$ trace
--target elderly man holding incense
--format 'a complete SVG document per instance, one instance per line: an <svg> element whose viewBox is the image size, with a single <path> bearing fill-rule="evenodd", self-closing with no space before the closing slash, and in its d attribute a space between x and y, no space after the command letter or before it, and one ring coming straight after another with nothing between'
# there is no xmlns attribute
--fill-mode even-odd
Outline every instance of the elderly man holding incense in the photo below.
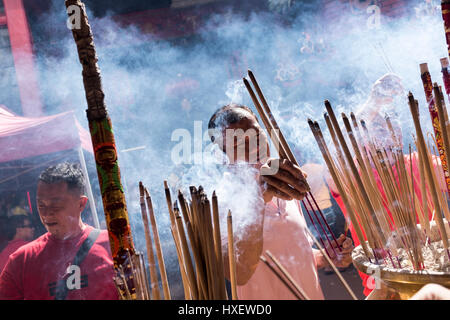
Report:
<svg viewBox="0 0 450 320"><path fill-rule="evenodd" d="M326 267L328 263L321 251L312 248L304 216L298 201L303 199L310 190L305 175L298 166L286 159L271 159L267 137L255 114L246 106L231 104L221 108L214 113L209 122L211 140L219 146L229 159L230 163L245 162L259 171L258 177L261 188L260 199L265 204L256 221L246 230L246 238L235 243L237 258L236 273L239 299L294 299L295 297L260 259L261 254L267 250L277 257L310 299L324 299L316 269ZM327 252L338 252L330 255L334 264L339 267L347 267L351 262L351 252L353 248L352 240L342 235L336 241L326 247ZM257 140L256 144L251 142L253 136ZM238 138L229 139L231 135ZM224 266L228 266L227 260Z"/></svg>

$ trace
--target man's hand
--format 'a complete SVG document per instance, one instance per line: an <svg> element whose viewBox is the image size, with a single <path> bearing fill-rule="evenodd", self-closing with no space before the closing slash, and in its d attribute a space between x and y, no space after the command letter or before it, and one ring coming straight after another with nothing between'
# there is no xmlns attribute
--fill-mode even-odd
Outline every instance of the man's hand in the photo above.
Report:
<svg viewBox="0 0 450 320"><path fill-rule="evenodd" d="M450 300L450 290L440 285L432 283L430 283L421 288L415 295L410 298L410 300Z"/></svg>
<svg viewBox="0 0 450 320"><path fill-rule="evenodd" d="M330 239L334 250L334 252L329 243L328 243L326 247L326 251L330 254L331 259L335 266L339 268L346 268L352 263L352 259L351 254L354 248L353 241L349 238L342 234L337 240L337 244L341 247L341 251L338 249L335 241ZM325 258L323 258L325 263L325 267L329 265ZM335 254L336 251L337 257Z"/></svg>
<svg viewBox="0 0 450 320"><path fill-rule="evenodd" d="M302 200L305 196L310 190L309 186L306 180L306 174L297 166L288 160L270 159L260 168L260 182L262 187L264 202L267 203L271 201L274 196L286 200L293 200L291 199Z"/></svg>

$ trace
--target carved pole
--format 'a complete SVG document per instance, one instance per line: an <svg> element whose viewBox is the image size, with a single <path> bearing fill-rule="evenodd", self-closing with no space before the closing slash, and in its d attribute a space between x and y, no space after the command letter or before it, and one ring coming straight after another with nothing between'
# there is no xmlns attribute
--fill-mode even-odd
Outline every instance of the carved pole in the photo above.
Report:
<svg viewBox="0 0 450 320"><path fill-rule="evenodd" d="M77 48L82 70L83 80L88 107L86 111L93 145L96 164L106 221L115 269L122 267L128 277L127 282L130 293L135 297L135 288L134 281L129 270L128 256L134 256L135 252L126 204L125 196L121 180L116 147L112 125L104 100L100 70L97 63L98 59L95 48L93 36L86 12L85 5L79 0L65 0L69 21L76 22L70 25Z"/></svg>
<svg viewBox="0 0 450 320"><path fill-rule="evenodd" d="M433 95L433 86L430 73L427 65L428 64L424 63L420 65L421 76L425 94L428 105L433 128L435 135L437 146L440 156L443 171L447 187L447 192L450 192L450 176L447 162L445 154L444 142L442 136L442 130L445 130L445 128L441 128L439 120L438 113L435 103Z"/></svg>
<svg viewBox="0 0 450 320"><path fill-rule="evenodd" d="M441 0L441 7L442 15L444 23L444 28L446 40L449 55L450 57L450 0Z"/></svg>

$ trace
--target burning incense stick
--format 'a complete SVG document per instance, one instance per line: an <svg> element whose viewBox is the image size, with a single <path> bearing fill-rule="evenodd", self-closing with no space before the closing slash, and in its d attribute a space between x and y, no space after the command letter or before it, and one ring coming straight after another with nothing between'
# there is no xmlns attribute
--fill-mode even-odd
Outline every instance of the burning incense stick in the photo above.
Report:
<svg viewBox="0 0 450 320"><path fill-rule="evenodd" d="M232 300L236 300L238 299L237 295L237 291L236 268L236 259L234 247L234 240L233 233L232 216L231 211L229 211L228 214L227 218L228 234L228 252L230 268L230 278L232 293Z"/></svg>
<svg viewBox="0 0 450 320"><path fill-rule="evenodd" d="M341 146L343 150L349 166L355 179L365 205L370 213L376 212L375 211L369 199L369 197L354 162L349 149L342 133L339 126L333 110L328 100L325 100L325 106L336 133ZM377 248L381 248L381 243L376 244Z"/></svg>
<svg viewBox="0 0 450 320"><path fill-rule="evenodd" d="M158 264L160 272L162 284L164 295L164 300L170 300L171 298L166 269L160 240L159 233L158 229L151 199L148 189L144 188L145 195L151 224L154 238L157 256Z"/></svg>
<svg viewBox="0 0 450 320"><path fill-rule="evenodd" d="M247 79L243 79L244 83L267 130L279 154L282 159L287 159L296 165L299 166L299 165L288 144L271 111L256 79L251 70L248 70L248 74L262 103L264 111ZM337 242L336 238L331 229L315 199L310 190L308 185L308 192L305 198L309 201L310 197L315 206L315 208L311 205L312 210L314 213L318 211L320 216L330 233L336 244L336 246L340 251L341 249ZM331 248L333 248L330 239L329 241L326 232L325 234ZM305 209L307 205L303 202Z"/></svg>
<svg viewBox="0 0 450 320"><path fill-rule="evenodd" d="M303 296L302 296L300 292L291 286L284 276L282 275L281 271L280 271L271 265L264 256L260 256L260 260L274 273L277 277L286 287L298 300L305 300L307 299Z"/></svg>
<svg viewBox="0 0 450 320"><path fill-rule="evenodd" d="M158 279L154 254L152 240L149 227L146 204L144 197L144 187L142 183L143 182L139 182L140 198L141 213L144 226L145 237L146 241L147 253L149 264L151 283L152 292L154 300L160 300L160 294L159 290Z"/></svg>
<svg viewBox="0 0 450 320"><path fill-rule="evenodd" d="M319 250L332 268L333 268L335 272L346 289L354 300L358 300L352 289L350 287L346 281L342 276L335 265L325 252L323 248L311 232L310 232L308 228L306 228L306 230L309 235L316 245Z"/></svg>
<svg viewBox="0 0 450 320"><path fill-rule="evenodd" d="M282 265L272 254L269 250L266 250L266 254L281 272L283 275L295 289L304 299L305 300L311 300L308 296L300 286L293 278L289 273Z"/></svg>
<svg viewBox="0 0 450 320"><path fill-rule="evenodd" d="M222 250L222 245L220 227L219 217L218 200L214 190L212 198L213 217L214 227L214 233L215 251L217 263L219 274L224 274L224 270ZM223 294L221 296L222 299L227 299L226 292L225 281L225 277L219 277L218 282L219 280L219 286L220 290Z"/></svg>
<svg viewBox="0 0 450 320"><path fill-rule="evenodd" d="M367 257L369 257L369 251L357 219L355 215L355 211L351 205L348 199L342 183L340 178L339 178L334 165L333 166L332 160L329 156L329 152L325 143L319 127L318 123L314 123L309 118L308 122L314 136L315 137L330 173L335 183L342 198L348 214L355 229L359 242L360 242Z"/></svg>
<svg viewBox="0 0 450 320"><path fill-rule="evenodd" d="M410 108L416 130L418 145L419 157L423 157L424 161L423 162L425 170L425 174L430 178L428 179L432 181L433 174L431 165L428 158L426 146L419 119L418 109L418 105L414 99L414 97L410 91L408 96ZM448 252L448 237L443 223L443 219L441 209L438 198L436 187L433 182L429 185L432 196L433 203L435 210L435 216L437 225L438 225L445 250Z"/></svg>
<svg viewBox="0 0 450 320"><path fill-rule="evenodd" d="M194 300L198 300L198 289L196 285L196 277L192 261L190 256L188 243L185 234L183 223L178 208L174 206L174 213L180 238L183 260L185 264L187 273L187 277L189 282L189 286Z"/></svg>

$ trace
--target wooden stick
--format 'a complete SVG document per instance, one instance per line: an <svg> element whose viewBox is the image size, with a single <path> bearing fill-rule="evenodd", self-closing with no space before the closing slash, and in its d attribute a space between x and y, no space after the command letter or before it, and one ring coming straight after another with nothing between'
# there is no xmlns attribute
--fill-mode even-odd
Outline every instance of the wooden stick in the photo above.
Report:
<svg viewBox="0 0 450 320"><path fill-rule="evenodd" d="M169 187L167 181L164 181L164 185L167 207L168 207L169 215L171 223L171 231L174 241L177 252L181 277L182 277L183 285L185 295L185 299L190 300L192 297L188 279L187 274L186 267L184 261L181 242L179 233L173 210L171 196Z"/></svg>
<svg viewBox="0 0 450 320"><path fill-rule="evenodd" d="M289 157L287 153L284 149L284 147L281 143L279 136L279 131L275 130L269 120L267 116L261 106L247 79L243 78L243 81L247 89L256 108L267 131L281 159L287 159L293 161Z"/></svg>
<svg viewBox="0 0 450 320"><path fill-rule="evenodd" d="M256 90L264 108L263 110L251 87L246 79L244 79L244 83L250 95L265 126L269 133L273 131L276 133L274 144L277 145L281 144L279 153L282 159L284 158L299 166L299 164L291 150L269 107L256 79L251 70L248 70L248 74ZM337 240L328 223L310 190L309 184L307 186L308 192L305 198L309 202L308 196L312 201L315 206L315 210L311 203L312 210L316 216L317 220L322 228L323 230L322 224L317 216L315 212L318 210L319 214L335 242L339 251L341 249L337 242ZM326 232L324 232L331 248L334 250L330 240L329 240Z"/></svg>
<svg viewBox="0 0 450 320"><path fill-rule="evenodd" d="M310 299L306 293L283 266L272 254L269 250L266 250L266 254L272 261L282 273L288 280L291 285L306 299L304 300L310 300Z"/></svg>
<svg viewBox="0 0 450 320"><path fill-rule="evenodd" d="M212 196L213 219L214 227L214 239L215 251L218 269L218 272L220 276L218 280L219 281L219 285L221 296L220 294L220 299L227 299L226 286L225 287L224 264L222 250L222 244L221 237L219 216L218 201L215 190Z"/></svg>
<svg viewBox="0 0 450 320"><path fill-rule="evenodd" d="M298 300L306 300L306 298L299 292L289 284L289 282L283 277L282 273L273 267L267 260L264 256L260 256L260 260L271 270L286 287Z"/></svg>
<svg viewBox="0 0 450 320"><path fill-rule="evenodd" d="M386 243L386 234L387 230L383 218L377 212L384 211L384 207L380 205L376 208L376 203L380 204L379 201L376 184L371 184L376 182L370 179L371 175L368 170L373 168L366 167L366 162L364 161L358 144L353 133L350 123L346 115L342 112L342 118L352 145L355 154L360 167L362 182L368 195L369 199L373 199L370 202L373 207L373 211L370 212L372 220L375 224L376 229L381 239L381 243Z"/></svg>
<svg viewBox="0 0 450 320"><path fill-rule="evenodd" d="M423 223L424 223L423 227L424 231L430 240L431 238L431 232L429 220L428 206L427 191L425 172L423 161L423 157L419 156L418 158L419 174L420 174L422 199L423 213Z"/></svg>
<svg viewBox="0 0 450 320"><path fill-rule="evenodd" d="M375 211L370 201L366 190L365 189L359 173L356 167L346 142L333 111L331 105L328 100L325 100L325 105L326 109L334 128L347 160L348 165L349 165L357 184L359 191L361 192L362 198L370 213ZM381 248L380 244L376 245Z"/></svg>
<svg viewBox="0 0 450 320"><path fill-rule="evenodd" d="M124 271L122 265L119 265L119 275L121 279L123 284L126 297L127 300L133 300L132 297L131 293L128 286Z"/></svg>
<svg viewBox="0 0 450 320"><path fill-rule="evenodd" d="M298 163L287 142L274 117L262 92L256 79L251 70L248 70L248 74L257 93L261 101L269 120L271 123L274 129L277 130L278 135L280 139L281 144L283 148L286 153L288 159L298 165Z"/></svg>
<svg viewBox="0 0 450 320"><path fill-rule="evenodd" d="M348 214L349 214L351 222L354 226L358 239L361 244L365 254L369 258L369 251L357 219L355 215L354 210L349 201L347 197L347 194L344 190L343 185L337 174L335 169L329 156L329 152L321 134L320 128L317 122L313 124L312 120L308 119L308 122L311 129L321 152L331 175L342 198Z"/></svg>
<svg viewBox="0 0 450 320"><path fill-rule="evenodd" d="M232 293L232 300L236 300L238 299L237 295L237 291L236 268L236 259L234 247L234 238L233 234L232 217L231 211L229 211L228 214L227 218L228 234L228 251L230 270L230 278Z"/></svg>
<svg viewBox="0 0 450 320"><path fill-rule="evenodd" d="M154 212L151 198L148 189L144 188L146 198L147 206L149 210L149 215L155 242L158 264L160 272L165 300L171 300L171 295L169 287L166 269L160 240L159 233Z"/></svg>
<svg viewBox="0 0 450 320"><path fill-rule="evenodd" d="M179 264L180 273L182 280L185 298L185 300L191 300L192 298L188 278L187 280L187 275L185 265L183 259L182 253L179 245L175 240L175 245L177 253ZM175 229L171 227L171 231L173 238L178 237L178 231Z"/></svg>
<svg viewBox="0 0 450 320"><path fill-rule="evenodd" d="M139 259L139 267L141 272L141 276L143 280L145 287L146 296L146 300L150 300L151 298L151 293L149 285L150 282L148 277L147 274L145 264L144 257L143 253L138 255Z"/></svg>
<svg viewBox="0 0 450 320"><path fill-rule="evenodd" d="M196 283L196 278L194 268L192 262L186 237L184 230L183 224L178 208L174 208L174 213L179 233L181 245L181 249L183 256L183 260L186 267L187 278L189 283L191 293L194 300L198 300L198 289Z"/></svg>
<svg viewBox="0 0 450 320"><path fill-rule="evenodd" d="M161 299L159 290L159 286L157 273L156 269L155 260L152 242L147 214L147 210L144 198L144 187L142 183L143 182L139 182L140 196L140 202L142 218L143 219L145 235L147 251L147 255L149 263L151 285L153 298L155 300L159 300Z"/></svg>
<svg viewBox="0 0 450 320"><path fill-rule="evenodd" d="M325 252L323 248L314 236L309 230L308 228L305 228L310 237L312 238L318 248L329 264L334 270L337 275L344 286L354 300L358 300L352 289L350 287L346 281L342 276L335 265Z"/></svg>

